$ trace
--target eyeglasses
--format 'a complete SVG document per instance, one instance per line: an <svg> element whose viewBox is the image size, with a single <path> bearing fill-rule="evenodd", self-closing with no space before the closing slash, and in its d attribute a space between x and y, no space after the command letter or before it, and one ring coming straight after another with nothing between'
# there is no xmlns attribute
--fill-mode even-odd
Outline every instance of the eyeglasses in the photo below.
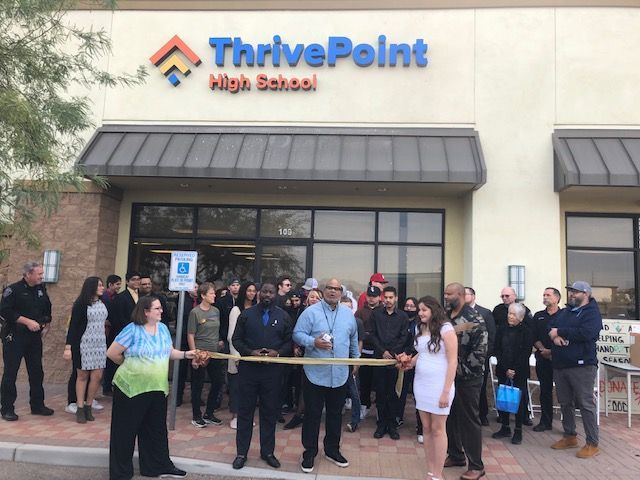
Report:
<svg viewBox="0 0 640 480"><path fill-rule="evenodd" d="M282 285L285 287L289 287L293 285L290 283L286 283Z"/></svg>
<svg viewBox="0 0 640 480"><path fill-rule="evenodd" d="M338 292L341 292L342 290L342 288L340 287L330 286L326 286L325 289L326 290Z"/></svg>
<svg viewBox="0 0 640 480"><path fill-rule="evenodd" d="M507 294L509 295L500 295L501 298L508 298L512 296L513 295Z"/></svg>

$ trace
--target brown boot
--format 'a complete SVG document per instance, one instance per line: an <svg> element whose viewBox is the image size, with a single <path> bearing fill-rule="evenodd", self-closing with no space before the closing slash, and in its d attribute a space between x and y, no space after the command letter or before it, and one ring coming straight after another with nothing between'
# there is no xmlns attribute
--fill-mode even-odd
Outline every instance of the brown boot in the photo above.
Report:
<svg viewBox="0 0 640 480"><path fill-rule="evenodd" d="M565 436L550 446L553 449L558 449L563 450L561 449L577 448L578 446L577 436Z"/></svg>
<svg viewBox="0 0 640 480"><path fill-rule="evenodd" d="M83 407L78 406L76 412L76 422L80 424L84 424L88 421L87 420L85 412L85 408Z"/></svg>
<svg viewBox="0 0 640 480"><path fill-rule="evenodd" d="M590 458L599 454L601 450L596 446L588 443L578 451L576 455L579 458Z"/></svg>
<svg viewBox="0 0 640 480"><path fill-rule="evenodd" d="M85 416L87 421L95 421L95 417L92 414L92 406L90 405L85 405L84 408Z"/></svg>

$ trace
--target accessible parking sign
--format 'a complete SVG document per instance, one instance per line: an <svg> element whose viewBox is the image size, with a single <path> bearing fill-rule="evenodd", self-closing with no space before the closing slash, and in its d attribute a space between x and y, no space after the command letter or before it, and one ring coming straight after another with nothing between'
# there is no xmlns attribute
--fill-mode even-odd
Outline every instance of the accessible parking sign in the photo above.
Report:
<svg viewBox="0 0 640 480"><path fill-rule="evenodd" d="M171 251L171 260L169 286L169 291L191 291L196 282L197 256L197 251Z"/></svg>

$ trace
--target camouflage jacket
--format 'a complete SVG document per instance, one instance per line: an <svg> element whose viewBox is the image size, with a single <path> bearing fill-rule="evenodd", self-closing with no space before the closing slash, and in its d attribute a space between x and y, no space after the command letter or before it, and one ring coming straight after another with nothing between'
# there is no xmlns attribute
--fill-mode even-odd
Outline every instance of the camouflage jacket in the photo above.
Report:
<svg viewBox="0 0 640 480"><path fill-rule="evenodd" d="M458 349L458 365L456 375L456 380L469 380L482 377L484 373L485 358L486 358L488 346L488 334L484 320L477 312L467 305L465 305L458 315L450 320L457 332L459 346Z"/></svg>

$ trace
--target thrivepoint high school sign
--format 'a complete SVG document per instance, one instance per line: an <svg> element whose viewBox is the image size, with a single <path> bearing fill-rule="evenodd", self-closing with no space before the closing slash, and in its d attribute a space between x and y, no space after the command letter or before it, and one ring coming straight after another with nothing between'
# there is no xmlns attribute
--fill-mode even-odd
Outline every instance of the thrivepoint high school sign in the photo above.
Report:
<svg viewBox="0 0 640 480"><path fill-rule="evenodd" d="M350 38L343 36L329 36L323 44L317 43L304 44L285 42L281 36L276 34L270 43L251 44L242 42L241 37L209 37L209 44L213 51L213 61L216 67L224 67L229 60L236 67L262 67L266 65L276 67L286 64L291 67L297 67L302 60L307 66L316 68L325 66L334 67L340 62L351 62L359 67L368 67L375 64L379 67L415 66L426 67L428 63L427 56L428 45L420 37L412 43L389 43L385 35L379 35L375 44L364 43L354 44ZM318 75L314 74L303 77L277 75L272 77L264 73L256 74L252 84L252 78L243 74L231 75L225 72L210 73L208 85L212 91L225 91L231 93L250 91L253 84L260 91L315 91L318 87ZM178 72L187 77L192 71L184 59L197 68L202 62L199 56L176 35L150 57L150 61L155 65L174 87L181 83Z"/></svg>

